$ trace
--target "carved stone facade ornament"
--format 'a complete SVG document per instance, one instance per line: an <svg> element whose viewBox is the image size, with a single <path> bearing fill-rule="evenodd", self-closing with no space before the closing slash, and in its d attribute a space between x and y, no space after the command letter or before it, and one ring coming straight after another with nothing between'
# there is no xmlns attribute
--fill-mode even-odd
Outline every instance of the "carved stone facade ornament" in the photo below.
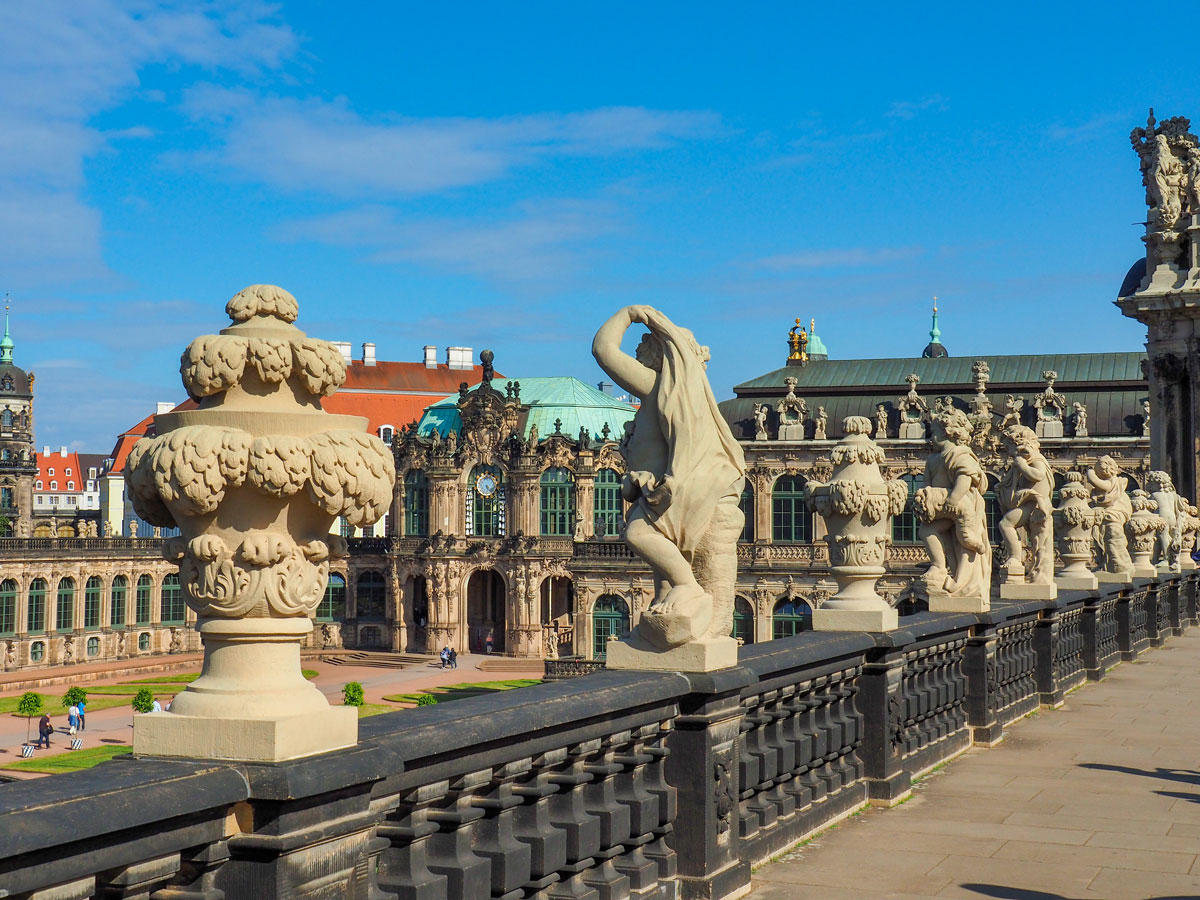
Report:
<svg viewBox="0 0 1200 900"><path fill-rule="evenodd" d="M1180 572L1183 528L1188 514L1189 504L1176 493L1169 474L1160 470L1150 471L1146 482L1149 495L1156 505L1158 516L1163 520L1164 528L1158 532L1152 561L1160 572Z"/></svg>
<svg viewBox="0 0 1200 900"><path fill-rule="evenodd" d="M1095 514L1095 525L1100 569L1096 575L1100 582L1129 583L1133 576L1133 564L1129 554L1126 527L1134 510L1127 492L1128 480L1120 471L1112 456L1104 455L1086 475L1090 487Z"/></svg>
<svg viewBox="0 0 1200 900"><path fill-rule="evenodd" d="M1051 501L1054 484L1053 471L1042 453L1035 433L1025 426L1015 425L1008 428L1001 434L1001 445L1008 459L1008 465L997 486L997 498L1003 514L999 522L999 528L1008 555L1000 575L1000 597L1006 599L1051 599L1057 596L1054 574L1053 512ZM1029 548L1030 564L1027 572L1024 562L1024 548ZM1023 542L1017 530L1024 534Z"/></svg>
<svg viewBox="0 0 1200 900"><path fill-rule="evenodd" d="M755 407L754 421L755 425L755 434L754 439L757 441L766 441L769 437L767 427L769 408L766 404L760 404Z"/></svg>
<svg viewBox="0 0 1200 900"><path fill-rule="evenodd" d="M138 754L257 760L282 760L352 745L358 734L354 710L332 706L300 673L299 647L312 631L311 616L324 595L331 557L346 555L345 540L328 533L337 515L354 525L372 524L386 512L393 498L394 468L391 451L377 438L364 433L364 418L326 414L318 398L334 394L345 378L345 363L335 345L309 338L294 325L299 310L295 298L277 286L254 285L238 293L225 308L234 323L219 334L197 337L182 355L182 382L200 407L156 416L157 437L141 439L133 448L126 463L136 513L155 526L178 526L181 535L164 542L164 556L178 562L185 600L197 614L205 652L204 674L176 697L171 712L142 715L135 724L134 747Z"/></svg>
<svg viewBox="0 0 1200 900"><path fill-rule="evenodd" d="M884 452L868 437L873 423L865 417L850 416L843 421L844 437L832 451L833 476L829 483L809 482L808 489L813 509L822 516L828 529L826 537L837 592L814 611L813 624L816 630L849 630L888 631L897 627L898 615L876 591L876 582L884 575L893 517L903 511L908 497L907 485L899 480L884 480L879 467L885 460Z"/></svg>
<svg viewBox="0 0 1200 900"><path fill-rule="evenodd" d="M785 379L786 394L778 403L776 408L779 418L777 437L779 441L798 441L805 439L805 424L808 414L807 405L804 399L797 397L795 391L798 383L796 378L790 376Z"/></svg>
<svg viewBox="0 0 1200 900"><path fill-rule="evenodd" d="M1087 416L1087 410L1086 405L1080 402L1075 402L1072 404L1074 412L1074 436L1079 438L1088 437Z"/></svg>
<svg viewBox="0 0 1200 900"><path fill-rule="evenodd" d="M705 374L708 351L688 332L651 307L635 306L620 310L597 331L592 350L601 367L622 387L642 399L625 455L629 469L621 492L632 505L627 517L626 542L654 570L655 598L628 639L614 643L607 649L607 665L612 668L643 668L682 671L707 671L737 664L737 643L731 636L737 563L737 541L745 521L739 505L746 470L743 452L721 414ZM623 334L636 322L648 327L633 359L620 350Z"/></svg>
<svg viewBox="0 0 1200 900"><path fill-rule="evenodd" d="M1188 571L1196 569L1197 565L1192 555L1196 547L1198 533L1200 533L1200 510L1196 505L1183 503L1186 508L1181 534L1181 549L1180 560L1181 570Z"/></svg>
<svg viewBox="0 0 1200 900"><path fill-rule="evenodd" d="M1097 517L1088 503L1089 492L1083 481L1083 474L1077 471L1066 472L1066 481L1060 491L1060 503L1054 514L1054 527L1059 555L1064 565L1055 578L1058 588L1067 589L1095 590L1098 586L1097 578L1090 570L1093 560L1093 530Z"/></svg>
<svg viewBox="0 0 1200 900"><path fill-rule="evenodd" d="M929 413L929 408L925 401L917 394L916 387L921 379L914 372L904 378L909 385L909 390L907 394L899 399L897 403L900 420L898 438L908 440L923 440L925 436L925 420Z"/></svg>
<svg viewBox="0 0 1200 900"><path fill-rule="evenodd" d="M814 421L814 432L813 436L814 440L827 440L828 415L824 406L819 406Z"/></svg>
<svg viewBox="0 0 1200 900"><path fill-rule="evenodd" d="M1053 370L1042 371L1042 377L1046 383L1045 389L1033 399L1033 405L1038 413L1035 431L1037 438L1062 438L1064 434L1064 421L1068 402L1054 390L1054 384L1058 377L1058 372Z"/></svg>
<svg viewBox="0 0 1200 900"><path fill-rule="evenodd" d="M932 414L930 421L935 452L926 460L925 485L914 496L914 507L921 525L920 534L933 561L922 579L931 611L976 612L989 610L992 554L987 532L983 494L988 484L981 463L969 446L972 431L970 422L960 410L951 408Z"/></svg>

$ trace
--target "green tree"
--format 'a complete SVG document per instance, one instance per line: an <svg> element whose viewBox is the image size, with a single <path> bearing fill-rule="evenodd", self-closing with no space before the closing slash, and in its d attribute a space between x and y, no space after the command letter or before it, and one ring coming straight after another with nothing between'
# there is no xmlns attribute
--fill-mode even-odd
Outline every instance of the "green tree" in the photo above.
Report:
<svg viewBox="0 0 1200 900"><path fill-rule="evenodd" d="M438 701L434 695L428 693L425 693L418 696L417 702L417 706L437 705Z"/></svg>
<svg viewBox="0 0 1200 900"><path fill-rule="evenodd" d="M71 686L61 699L61 705L66 708L81 702L86 702L87 694L86 690L77 686Z"/></svg>
<svg viewBox="0 0 1200 900"><path fill-rule="evenodd" d="M29 743L29 738L30 726L32 717L40 715L44 709L44 698L40 694L30 691L25 693L19 698L17 706L17 713L27 718L27 736L26 743Z"/></svg>
<svg viewBox="0 0 1200 900"><path fill-rule="evenodd" d="M153 693L149 687L142 687L134 696L131 702L132 707L135 712L146 713L150 712L153 707L154 697Z"/></svg>
<svg viewBox="0 0 1200 900"><path fill-rule="evenodd" d="M350 682L344 686L343 691L344 704L357 707L362 706L364 702L364 690L362 684L358 682Z"/></svg>

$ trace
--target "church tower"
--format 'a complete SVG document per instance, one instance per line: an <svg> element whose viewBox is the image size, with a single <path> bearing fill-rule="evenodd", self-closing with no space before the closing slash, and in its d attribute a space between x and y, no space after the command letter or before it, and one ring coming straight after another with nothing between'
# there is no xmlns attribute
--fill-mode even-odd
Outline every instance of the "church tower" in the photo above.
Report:
<svg viewBox="0 0 1200 900"><path fill-rule="evenodd" d="M1200 449L1197 420L1200 415L1200 149L1186 117L1174 117L1157 123L1151 110L1146 128L1134 128L1130 140L1139 157L1148 210L1143 239L1147 254L1128 271L1115 303L1125 315L1147 325L1151 468L1169 472L1180 495L1196 502Z"/></svg>
<svg viewBox="0 0 1200 900"><path fill-rule="evenodd" d="M13 362L14 344L11 337L9 321L9 309L6 303L4 334L0 341L0 536L31 536L32 529L33 489L37 469L33 431L33 395L34 375L19 368Z"/></svg>

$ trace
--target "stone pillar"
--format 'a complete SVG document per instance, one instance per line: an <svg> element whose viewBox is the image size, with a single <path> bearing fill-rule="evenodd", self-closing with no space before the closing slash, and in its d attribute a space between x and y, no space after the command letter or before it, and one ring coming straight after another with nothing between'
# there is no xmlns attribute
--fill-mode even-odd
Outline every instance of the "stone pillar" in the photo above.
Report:
<svg viewBox="0 0 1200 900"><path fill-rule="evenodd" d="M710 900L740 896L750 887L750 862L739 857L739 735L742 716L739 693L752 680L750 671L736 667L708 676L688 676L694 692L680 699L680 713L668 738L667 779L678 791L678 809L672 842L677 855L680 897Z"/></svg>
<svg viewBox="0 0 1200 900"><path fill-rule="evenodd" d="M868 788L868 797L873 804L888 807L898 804L911 795L911 776L905 767L897 745L893 739L898 726L897 717L903 715L902 681L904 670L904 647L902 643L893 643L893 639L910 640L910 633L901 631L880 638L887 643L869 652L863 669L857 701L864 723L863 741L859 751Z"/></svg>
<svg viewBox="0 0 1200 900"><path fill-rule="evenodd" d="M973 744L991 747L999 744L1003 736L1003 723L999 721L996 711L989 703L990 682L995 679L998 636L996 623L990 614L980 615L981 623L972 630L965 647L963 662L968 688L966 699L967 720Z"/></svg>
<svg viewBox="0 0 1200 900"><path fill-rule="evenodd" d="M333 394L345 379L344 359L333 344L308 338L292 324L299 314L295 298L278 287L255 284L236 295L225 308L235 323L219 334L196 338L182 357L181 373L189 395L200 398L199 408L156 416L156 437L142 439L132 448L127 465L136 513L156 526L178 526L182 534L163 543L164 556L179 563L184 599L197 613L205 654L202 675L175 698L171 711L138 716L134 732L134 754L275 762L353 745L358 737L355 709L332 706L300 672L300 647L313 628L310 618L325 593L330 558L346 554L345 541L328 533L337 515L360 527L381 519L392 499L394 468L392 455L379 439L365 433L365 418L329 415L320 409L319 398Z"/></svg>

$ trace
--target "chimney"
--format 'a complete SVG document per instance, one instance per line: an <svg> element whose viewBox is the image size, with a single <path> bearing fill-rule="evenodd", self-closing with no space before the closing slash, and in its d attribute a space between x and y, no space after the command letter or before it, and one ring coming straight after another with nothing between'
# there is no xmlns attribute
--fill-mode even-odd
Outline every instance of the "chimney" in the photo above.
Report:
<svg viewBox="0 0 1200 900"><path fill-rule="evenodd" d="M347 366L352 362L352 353L350 341L333 341L333 345L338 348Z"/></svg>
<svg viewBox="0 0 1200 900"><path fill-rule="evenodd" d="M156 403L156 414L163 414L171 412L174 408L175 404L169 401L160 401Z"/></svg>
<svg viewBox="0 0 1200 900"><path fill-rule="evenodd" d="M434 345L426 345L423 347L424 361L425 368L436 368L438 364L437 361L437 347Z"/></svg>
<svg viewBox="0 0 1200 900"><path fill-rule="evenodd" d="M50 457L50 450L49 445L43 445L42 457Z"/></svg>
<svg viewBox="0 0 1200 900"><path fill-rule="evenodd" d="M610 396L612 396L613 384L603 380L597 384L598 391Z"/></svg>
<svg viewBox="0 0 1200 900"><path fill-rule="evenodd" d="M372 342L364 342L362 345L363 366L376 366L376 345Z"/></svg>
<svg viewBox="0 0 1200 900"><path fill-rule="evenodd" d="M60 446L59 455L63 458L67 457L67 448L64 446Z"/></svg>
<svg viewBox="0 0 1200 900"><path fill-rule="evenodd" d="M465 370L473 368L472 353L472 348L468 347L446 347L447 367L452 370Z"/></svg>

